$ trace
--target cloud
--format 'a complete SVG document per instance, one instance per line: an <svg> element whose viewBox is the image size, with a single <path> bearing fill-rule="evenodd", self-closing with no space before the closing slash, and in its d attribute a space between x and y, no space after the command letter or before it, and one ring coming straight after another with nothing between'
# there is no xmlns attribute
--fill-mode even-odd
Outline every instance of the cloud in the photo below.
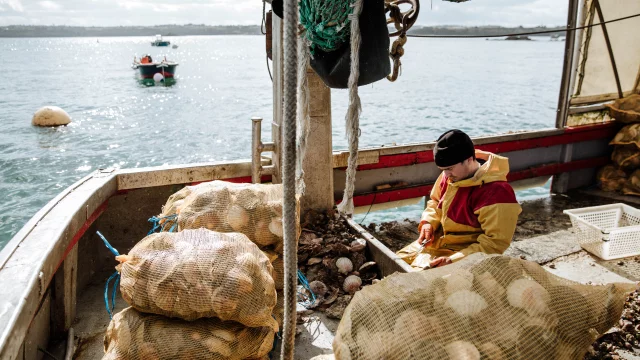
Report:
<svg viewBox="0 0 640 360"><path fill-rule="evenodd" d="M23 12L24 10L24 8L20 0L0 0L0 5L4 4L9 6L11 9L17 12Z"/></svg>
<svg viewBox="0 0 640 360"><path fill-rule="evenodd" d="M54 2L49 0L44 0L46 1L40 1L39 4L42 8L49 10L57 10L61 9L61 6L58 4Z"/></svg>
<svg viewBox="0 0 640 360"><path fill-rule="evenodd" d="M206 24L210 25L259 24L262 18L262 2L257 0L84 0L0 0L0 4L5 10L0 10L0 25L31 24L35 23L65 25L82 25L89 24L98 26L139 25L144 26L164 24ZM464 3L452 3L440 0L433 0L433 10L430 1L423 0L417 25L503 25L508 26L527 25L560 25L566 23L566 2L555 0L474 0Z"/></svg>

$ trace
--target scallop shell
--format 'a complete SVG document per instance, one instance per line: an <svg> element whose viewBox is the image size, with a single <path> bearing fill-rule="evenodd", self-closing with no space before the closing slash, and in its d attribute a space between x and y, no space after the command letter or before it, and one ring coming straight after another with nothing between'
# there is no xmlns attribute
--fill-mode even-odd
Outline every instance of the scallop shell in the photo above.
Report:
<svg viewBox="0 0 640 360"><path fill-rule="evenodd" d="M277 238L273 236L272 232L270 232L267 224L263 221L258 221L255 226L255 231L253 240L259 247L263 247L268 246L276 242Z"/></svg>
<svg viewBox="0 0 640 360"><path fill-rule="evenodd" d="M340 273L345 274L345 275L353 270L353 264L352 262L349 258L343 257L336 259L336 265Z"/></svg>
<svg viewBox="0 0 640 360"><path fill-rule="evenodd" d="M328 290L327 286L322 282L317 280L310 282L309 286L312 292L317 296L324 296Z"/></svg>
<svg viewBox="0 0 640 360"><path fill-rule="evenodd" d="M364 250L366 246L366 241L363 239L356 239L350 243L350 251L353 252L358 252Z"/></svg>
<svg viewBox="0 0 640 360"><path fill-rule="evenodd" d="M472 273L467 270L463 269L458 269L457 271L449 275L444 276L447 282L446 287L446 292L448 296L458 291L463 290L471 290L473 285L473 281L474 277Z"/></svg>
<svg viewBox="0 0 640 360"><path fill-rule="evenodd" d="M460 290L450 295L447 300L447 305L456 312L459 316L473 316L479 313L487 307L488 305L484 298L475 292L467 290Z"/></svg>
<svg viewBox="0 0 640 360"><path fill-rule="evenodd" d="M350 275L344 280L343 287L344 291L348 293L352 294L359 290L360 287L362 283L362 281L359 276L354 275Z"/></svg>
<svg viewBox="0 0 640 360"><path fill-rule="evenodd" d="M480 360L481 356L478 350L472 343L465 341L455 341L450 343L445 346L445 349L450 359L465 360Z"/></svg>
<svg viewBox="0 0 640 360"><path fill-rule="evenodd" d="M249 215L245 209L238 205L232 205L229 209L227 215L227 221L228 223L234 231L240 231L248 224L250 219Z"/></svg>
<svg viewBox="0 0 640 360"><path fill-rule="evenodd" d="M282 219L278 217L274 218L273 218L269 224L269 229L271 233L281 238L283 238L283 228Z"/></svg>
<svg viewBox="0 0 640 360"><path fill-rule="evenodd" d="M507 289L507 298L510 305L517 308L521 308L527 311L531 315L536 315L545 313L548 309L548 304L550 300L550 296L546 289L536 282L536 281L528 279L519 279L512 282Z"/></svg>
<svg viewBox="0 0 640 360"><path fill-rule="evenodd" d="M374 261L370 261L365 263L358 269L358 272L362 273L362 272L370 270L372 267L376 265L376 262Z"/></svg>

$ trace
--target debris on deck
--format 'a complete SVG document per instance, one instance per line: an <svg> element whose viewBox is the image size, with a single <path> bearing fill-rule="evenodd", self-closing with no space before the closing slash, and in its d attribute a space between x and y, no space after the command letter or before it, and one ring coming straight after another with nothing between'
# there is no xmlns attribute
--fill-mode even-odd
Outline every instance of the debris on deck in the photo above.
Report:
<svg viewBox="0 0 640 360"><path fill-rule="evenodd" d="M373 280L379 278L376 263L368 260L365 255L366 241L351 229L344 218L341 218L336 210L331 210L326 213L321 213L314 211L307 212L302 219L302 233L299 240L298 257L298 267L306 277L308 282L316 297L315 303L305 305L310 309L314 309L322 311L330 318L340 319L354 292L366 285L371 284Z"/></svg>

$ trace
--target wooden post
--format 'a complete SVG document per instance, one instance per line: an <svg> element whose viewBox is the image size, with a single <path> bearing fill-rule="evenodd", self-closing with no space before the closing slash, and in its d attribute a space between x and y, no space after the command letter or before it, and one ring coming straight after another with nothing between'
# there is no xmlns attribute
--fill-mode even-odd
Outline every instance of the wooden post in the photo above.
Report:
<svg viewBox="0 0 640 360"><path fill-rule="evenodd" d="M59 339L65 337L67 332L72 325L76 314L76 289L77 271L78 245L76 244L69 253L60 267L55 273L53 281L53 296L51 317L52 327L51 331L52 337Z"/></svg>
<svg viewBox="0 0 640 360"><path fill-rule="evenodd" d="M284 72L283 49L283 35L282 28L283 20L276 15L272 16L272 55L273 59L272 64L273 88L273 110L272 133L272 137L275 147L272 160L274 167L272 178L272 183L282 183L281 167L282 161L282 137L281 133L283 118L283 98Z"/></svg>
<svg viewBox="0 0 640 360"><path fill-rule="evenodd" d="M310 115L311 121L306 153L303 163L306 191L301 200L301 207L303 212L312 209L322 211L330 210L334 206L333 189L333 168L331 102L331 91L311 68L307 69L310 97Z"/></svg>

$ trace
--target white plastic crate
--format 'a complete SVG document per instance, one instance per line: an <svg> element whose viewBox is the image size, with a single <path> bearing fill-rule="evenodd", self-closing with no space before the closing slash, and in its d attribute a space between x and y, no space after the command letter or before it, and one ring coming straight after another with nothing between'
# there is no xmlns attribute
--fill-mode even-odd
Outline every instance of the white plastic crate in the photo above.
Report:
<svg viewBox="0 0 640 360"><path fill-rule="evenodd" d="M578 241L582 248L603 259L608 260L631 256L640 255L640 210L624 204L618 203L614 204L566 210L562 211L569 216Z"/></svg>

